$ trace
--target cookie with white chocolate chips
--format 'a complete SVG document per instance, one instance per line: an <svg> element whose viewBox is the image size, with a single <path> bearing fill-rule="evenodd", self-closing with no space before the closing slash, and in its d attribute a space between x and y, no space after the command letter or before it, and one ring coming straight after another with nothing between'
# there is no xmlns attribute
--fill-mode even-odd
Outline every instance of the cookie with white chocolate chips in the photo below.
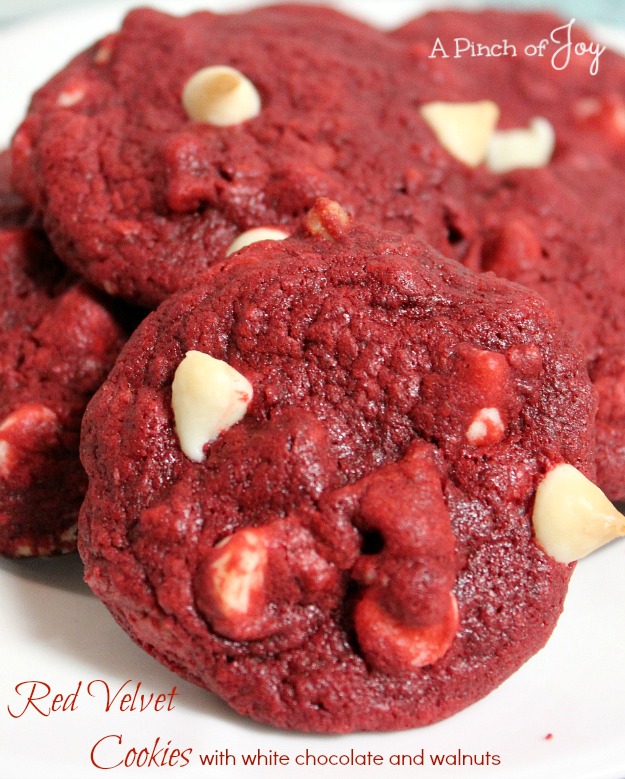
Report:
<svg viewBox="0 0 625 779"><path fill-rule="evenodd" d="M319 195L336 199L361 221L421 237L451 258L529 286L545 296L586 351L588 368L600 394L597 457L599 483L613 499L625 498L625 276L625 235L622 218L625 122L625 59L602 50L594 75L591 43L585 33L550 14L488 11L429 13L387 33L336 12L307 5L272 6L238 14L199 13L180 19L142 8L129 14L120 31L93 45L38 91L12 145L15 185L42 219L59 256L98 287L152 307L243 242L265 234L287 235ZM448 56L459 33L498 52L503 38L518 56ZM563 40L570 33L576 53L566 67L554 68L552 30ZM542 57L527 55L542 40L549 44Z"/></svg>
<svg viewBox="0 0 625 779"><path fill-rule="evenodd" d="M89 399L106 376L127 336L127 323L119 306L85 284L59 262L46 241L34 229L16 228L0 230L0 552L4 556L30 556L75 551L78 512L86 487L86 476L79 462L78 449L82 414Z"/></svg>
<svg viewBox="0 0 625 779"><path fill-rule="evenodd" d="M604 48L575 23L547 13L488 11L434 11L414 19L392 33L393 38L413 48L415 61L430 53L440 73L437 87L424 105L420 81L407 77L404 99L421 103L421 111L443 153L466 163L470 187L458 188L458 171L448 164L439 164L440 180L435 184L447 213L451 246L445 252L473 269L489 271L533 289L547 299L570 334L585 350L588 370L600 396L597 423L597 482L614 501L625 497L625 223L622 218L625 185L625 58ZM479 42L483 51L500 51L504 39L510 55L501 57L471 56L469 51L444 59L440 46L451 54L454 40ZM433 242L438 234L436 221L424 222L423 237ZM530 56L540 40L544 48L543 56Z"/></svg>
<svg viewBox="0 0 625 779"><path fill-rule="evenodd" d="M291 5L220 15L202 11L181 19L144 8L129 13L120 31L80 55L35 95L29 113L12 142L16 186L42 217L55 247L62 259L103 290L152 307L215 261L221 261L231 245L251 229L264 228L287 235L319 196L333 197L348 206L360 198L349 179L365 183L374 159L390 157L395 141L384 126L370 138L370 111L385 115L381 90L392 95L395 91L371 60L371 52L381 48L390 56L401 47L386 44L384 33L330 9Z"/></svg>
<svg viewBox="0 0 625 779"><path fill-rule="evenodd" d="M555 560L542 518L553 512L541 508L541 545L536 540L532 519L534 497L545 476L566 463L582 479L592 476L594 395L580 357L540 297L489 274L475 275L418 241L352 224L337 204L320 199L296 236L252 244L164 303L138 328L86 413L81 456L91 479L79 522L79 546L89 584L132 638L169 668L222 697L239 712L283 728L321 732L398 729L424 725L453 714L491 691L546 642L561 611L572 566Z"/></svg>

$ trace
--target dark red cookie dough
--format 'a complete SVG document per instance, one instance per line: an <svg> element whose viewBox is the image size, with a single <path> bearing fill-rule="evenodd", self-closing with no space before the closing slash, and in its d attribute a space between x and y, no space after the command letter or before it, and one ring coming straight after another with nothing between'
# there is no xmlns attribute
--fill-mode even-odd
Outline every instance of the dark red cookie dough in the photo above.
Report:
<svg viewBox="0 0 625 779"><path fill-rule="evenodd" d="M538 548L532 536L531 508L536 488L549 468L566 461L592 477L594 395L580 357L540 297L489 274L475 275L417 241L362 227L349 228L327 201L319 202L302 232L287 241L256 243L164 303L136 331L84 417L82 457L91 481L80 518L79 546L89 585L133 639L171 669L222 697L239 712L283 728L325 732L398 729L424 725L453 714L491 691L546 642L561 610L572 567L558 564ZM205 460L196 462L182 453L172 410L172 381L187 352L200 351L232 366L252 384L253 396L244 416L204 448ZM228 575L253 577L243 597Z"/></svg>
<svg viewBox="0 0 625 779"><path fill-rule="evenodd" d="M105 377L127 335L113 307L59 263L46 241L30 228L0 229L0 554L11 556L44 555L75 550L77 514L86 488L86 476L79 462L78 449L82 414L88 401Z"/></svg>

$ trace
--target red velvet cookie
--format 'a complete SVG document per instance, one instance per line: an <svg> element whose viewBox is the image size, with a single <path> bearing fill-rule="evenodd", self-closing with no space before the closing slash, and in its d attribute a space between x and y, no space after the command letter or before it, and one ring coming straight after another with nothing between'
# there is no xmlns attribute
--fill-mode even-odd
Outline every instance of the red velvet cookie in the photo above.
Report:
<svg viewBox="0 0 625 779"><path fill-rule="evenodd" d="M91 290L58 262L46 241L32 229L16 228L0 230L0 448L0 554L8 556L44 555L75 550L77 514L86 488L86 476L77 457L82 414L88 401L105 377L127 335L115 310L99 293Z"/></svg>
<svg viewBox="0 0 625 779"><path fill-rule="evenodd" d="M134 333L112 372L88 408L83 428L82 458L91 480L80 518L79 546L89 585L133 639L171 669L222 697L237 711L278 727L323 732L400 729L428 724L460 710L491 691L545 643L559 616L572 567L555 561L535 541L532 526L533 498L546 473L565 462L592 476L594 395L580 356L540 297L489 274L475 275L418 241L363 227L350 227L345 213L328 201L319 201L299 234L284 241L255 243L163 303Z"/></svg>
<svg viewBox="0 0 625 779"><path fill-rule="evenodd" d="M488 270L534 289L546 298L571 334L585 348L588 370L600 396L597 424L597 482L614 499L625 498L625 226L623 211L625 199L625 59L606 49L597 55L599 43L578 27L548 13L509 13L490 10L478 13L445 11L426 14L393 33L396 39L431 54L439 41L435 60L444 77L434 98L447 101L495 100L500 110L500 129L526 128L535 117L547 119L555 132L555 147L549 163L537 169L514 169L493 175L484 164L470 171L471 186L463 190L462 199L450 204L450 229L455 245L454 256L475 270ZM461 51L469 41L490 51L504 40L516 56L474 56L466 49L455 59L455 38ZM420 87L408 80L406 100L419 100ZM542 56L530 56L531 47L546 38L548 42ZM581 55L565 45L570 37L573 46L586 48ZM453 176L439 186L449 191ZM433 239L437 232L425 228L424 235ZM450 57L443 59L441 46Z"/></svg>
<svg viewBox="0 0 625 779"><path fill-rule="evenodd" d="M181 19L142 8L128 15L120 32L108 37L80 56L35 95L29 114L13 142L16 186L43 216L46 229L59 255L101 289L152 306L222 257L233 239L253 226L294 226L318 196L329 196L358 211L361 198L354 183L360 181L365 195L378 188L372 161L393 155L398 126L390 111L387 129L385 105L397 86L388 75L397 69L397 57L403 48L387 41L384 34L330 9L291 5L228 15L200 12ZM246 80L238 93L234 72L226 72L206 93L232 90L232 103L259 109L258 115L194 119L202 98L182 95L190 78L208 66L228 66ZM373 131L370 115L381 116Z"/></svg>

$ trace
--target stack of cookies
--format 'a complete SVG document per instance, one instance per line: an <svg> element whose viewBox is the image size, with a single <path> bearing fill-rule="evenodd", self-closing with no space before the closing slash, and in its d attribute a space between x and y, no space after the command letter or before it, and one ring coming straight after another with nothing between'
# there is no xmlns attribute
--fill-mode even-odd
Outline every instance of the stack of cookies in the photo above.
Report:
<svg viewBox="0 0 625 779"><path fill-rule="evenodd" d="M12 556L70 551L77 540L89 585L133 639L173 671L219 695L240 713L280 727L331 733L416 727L448 717L488 693L545 644L557 621L576 560L625 532L625 521L610 501L625 497L625 219L625 62L548 14L432 13L386 33L327 8L276 5L230 16L199 12L181 19L145 9L129 13L122 28L83 52L37 93L2 165L0 254L5 283L0 444L0 550ZM555 30L554 46L568 35L576 58L563 69L548 57L473 58L462 68L444 49L459 28L491 47L503 36L521 51Z"/></svg>

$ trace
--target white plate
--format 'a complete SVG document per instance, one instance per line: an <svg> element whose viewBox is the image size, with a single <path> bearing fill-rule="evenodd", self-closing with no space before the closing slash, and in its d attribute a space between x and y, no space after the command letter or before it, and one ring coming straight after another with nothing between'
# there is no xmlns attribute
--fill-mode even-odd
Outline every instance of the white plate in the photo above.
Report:
<svg viewBox="0 0 625 779"><path fill-rule="evenodd" d="M0 691L0 774L3 779L83 779L103 775L103 770L123 761L116 773L169 775L182 769L182 757L176 767L125 768L125 756L151 747L190 750L183 777L312 777L330 775L346 778L376 775L382 777L491 777L499 779L621 779L625 776L625 661L625 542L618 542L582 562L575 573L563 616L547 647L490 696L451 719L425 729L386 734L321 737L284 733L241 719L207 693L177 679L130 642L82 582L80 564L76 557L47 560L0 561L0 613L2 620ZM6 143L22 115L30 92L75 52L117 25L130 2L91 7L37 20L0 32L0 142ZM394 25L420 10L426 2L340 2L340 6L375 22ZM330 767L296 765L296 759L308 751L315 756L378 755L383 762L368 768L361 764ZM122 711L119 704L126 692L134 693L139 683L138 695L162 694L173 709ZM241 756L258 751L283 755L289 765L244 767ZM433 755L468 756L483 766L432 765ZM153 4L179 13L195 8L201 1L173 0ZM250 7L252 0L211 3L215 10ZM225 758L228 751L231 764L201 765L200 754ZM107 712L104 682L113 694L130 679ZM36 694L50 693L26 707L26 693L37 681ZM393 755L413 756L416 764L392 765ZM622 41L622 34L612 31L613 41Z"/></svg>

